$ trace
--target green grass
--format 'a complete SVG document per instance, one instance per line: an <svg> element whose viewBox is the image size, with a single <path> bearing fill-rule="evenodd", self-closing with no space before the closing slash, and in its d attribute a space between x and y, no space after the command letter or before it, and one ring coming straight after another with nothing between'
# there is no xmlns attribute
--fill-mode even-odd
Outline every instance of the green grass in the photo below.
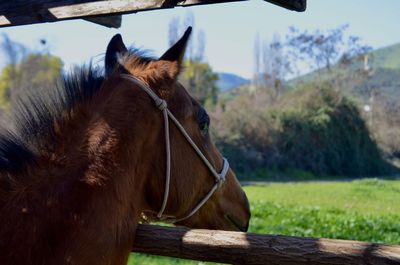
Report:
<svg viewBox="0 0 400 265"><path fill-rule="evenodd" d="M334 182L273 184L265 186L252 186L246 188L251 202L253 216L250 228L251 232L300 236L320 237L355 240L393 244L400 244L400 186L400 181L387 181L372 179L348 182Z"/></svg>
<svg viewBox="0 0 400 265"><path fill-rule="evenodd" d="M250 225L250 232L287 235L331 238L357 240L390 244L400 244L400 181L396 181L372 179L366 179L349 182L319 182L297 183L277 183L244 187L250 201L252 212L252 217ZM132 254L129 265L142 265L175 264L183 265L206 264L212 264L203 262L182 260L138 254Z"/></svg>
<svg viewBox="0 0 400 265"><path fill-rule="evenodd" d="M269 207L257 208L265 204L281 205L284 207L306 207L326 209L338 209L350 213L370 214L375 216L396 213L400 213L400 181L390 180L368 179L345 182L310 182L304 183L300 182L284 183L275 183L266 185L252 186L245 187L245 191L248 196L252 206L254 206L253 213L263 212Z"/></svg>

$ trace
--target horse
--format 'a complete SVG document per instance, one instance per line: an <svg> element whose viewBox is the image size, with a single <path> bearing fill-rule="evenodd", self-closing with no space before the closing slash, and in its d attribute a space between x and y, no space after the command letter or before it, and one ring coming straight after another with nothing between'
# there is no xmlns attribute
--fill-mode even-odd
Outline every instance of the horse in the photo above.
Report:
<svg viewBox="0 0 400 265"><path fill-rule="evenodd" d="M0 137L0 265L41 265L45 264L82 265L121 265L126 263L134 243L135 232L139 223L159 220L185 227L247 231L250 215L248 200L234 173L211 140L209 133L210 118L204 108L187 92L178 79L191 28L188 28L181 38L159 58L146 56L141 50L127 49L119 33L112 38L106 49L104 70L90 66L84 66L64 76L54 90L31 95L16 102L13 118L13 126L3 128Z"/></svg>

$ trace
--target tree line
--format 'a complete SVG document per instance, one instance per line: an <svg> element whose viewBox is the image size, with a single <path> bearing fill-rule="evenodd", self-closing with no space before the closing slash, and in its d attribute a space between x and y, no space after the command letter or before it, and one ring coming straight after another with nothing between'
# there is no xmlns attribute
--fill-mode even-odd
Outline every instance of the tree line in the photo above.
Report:
<svg viewBox="0 0 400 265"><path fill-rule="evenodd" d="M377 89L363 85L374 73L371 47L365 45L359 37L347 34L348 25L343 25L333 29L308 31L291 27L285 37L275 33L269 41L258 34L254 37L254 74L250 84L221 94L217 85L218 75L207 62L205 54L206 34L202 29L195 30L186 52L183 70L178 79L200 103L205 106L212 118L212 136L229 159L241 178L252 177L271 178L271 172L280 172L276 178L280 179L286 175L281 172L310 172L316 176L364 176L392 174L396 169L388 159L400 153L400 138L393 138L393 133L400 131L395 125L396 121L383 114L394 113L389 117L395 117L399 108L389 104L377 94ZM51 54L45 40L41 40L41 50L31 50L4 35L1 47L7 62L0 75L0 107L3 113L7 112L21 94L41 89L51 89L63 72L63 64L61 59ZM174 43L188 26L195 26L195 17L190 11L184 18L173 17L168 25L168 44ZM361 107L372 97L376 100L371 112L365 113ZM357 95L362 86L364 98ZM379 117L372 122L370 117ZM391 134L387 134L389 126Z"/></svg>

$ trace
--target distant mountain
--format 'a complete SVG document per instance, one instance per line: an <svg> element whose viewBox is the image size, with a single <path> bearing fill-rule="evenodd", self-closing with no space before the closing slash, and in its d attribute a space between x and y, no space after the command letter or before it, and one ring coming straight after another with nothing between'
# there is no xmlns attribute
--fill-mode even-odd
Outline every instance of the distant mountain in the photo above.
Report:
<svg viewBox="0 0 400 265"><path fill-rule="evenodd" d="M219 81L218 79L217 83L218 88L219 86L220 92L225 92L237 87L250 83L250 80L231 73L227 73L219 72L221 73L217 73L219 78Z"/></svg>

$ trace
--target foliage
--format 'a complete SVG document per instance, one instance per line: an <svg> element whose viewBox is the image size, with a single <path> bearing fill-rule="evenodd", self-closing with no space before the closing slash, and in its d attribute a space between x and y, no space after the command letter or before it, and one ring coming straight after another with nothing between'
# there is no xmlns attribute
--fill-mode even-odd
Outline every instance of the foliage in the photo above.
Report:
<svg viewBox="0 0 400 265"><path fill-rule="evenodd" d="M275 34L272 41L268 42L260 39L259 35L256 36L254 47L254 57L255 71L253 79L253 84L257 89L261 89L270 92L271 99L275 100L279 98L283 89L283 81L291 72L291 67L287 53L285 51L285 45L281 40L279 35Z"/></svg>
<svg viewBox="0 0 400 265"><path fill-rule="evenodd" d="M289 102L283 101L282 104L289 105L288 110L275 114L280 121L282 131L279 144L281 153L285 154L284 166L292 168L299 168L320 174L359 176L382 174L386 173L386 168L376 144L370 136L367 128L359 113L356 105L332 89L324 88L317 90L308 90L304 94L297 90ZM290 101L295 98L298 105L294 109L290 109Z"/></svg>
<svg viewBox="0 0 400 265"><path fill-rule="evenodd" d="M254 49L256 74L249 93L229 102L220 102L224 113L217 121L217 128L214 135L220 147L231 157L239 172L254 175L266 169L281 170L286 171L291 169L309 171L317 175L347 175L354 176L390 173L390 167L384 162L375 142L364 122L356 103L341 95L352 96L351 91L360 91L360 85L367 90L371 90L373 85L366 85L372 73L371 69L364 65L364 58L371 48L361 43L359 36L346 36L347 24L330 30L301 31L292 27L284 42L276 35L270 43L263 41L257 36ZM308 70L318 70L286 85L284 78L295 73L300 64L304 67L308 62ZM287 93L292 88L297 91Z"/></svg>
<svg viewBox="0 0 400 265"><path fill-rule="evenodd" d="M365 70L363 63L356 61L345 66L341 65L336 65L332 66L331 71L324 70L320 70L295 79L287 84L293 89L305 84L319 83L324 82L329 83L343 94L354 99L361 110L362 116L366 122L371 133L378 144L387 156L391 158L396 157L400 158L400 119L400 104L397 99L400 97L400 91L398 88L400 85L400 45L394 45L376 50L368 54L369 59L368 68Z"/></svg>
<svg viewBox="0 0 400 265"><path fill-rule="evenodd" d="M364 112L364 116L371 131L382 149L387 155L390 159L400 159L400 103L396 101L397 102L392 102L383 97L383 95L375 94L372 101L370 103L370 112Z"/></svg>
<svg viewBox="0 0 400 265"><path fill-rule="evenodd" d="M368 46L361 43L361 39L357 36L346 36L345 33L349 25L343 25L336 28L324 31L320 30L315 30L311 32L307 31L301 31L293 26L289 28L290 32L288 33L286 44L292 56L292 60L296 62L299 60L308 62L311 69L320 69L325 68L329 71L334 63L339 62L345 64L350 63L356 59L360 59L365 54L372 49Z"/></svg>
<svg viewBox="0 0 400 265"><path fill-rule="evenodd" d="M7 66L2 69L0 77L0 107L3 108L8 108L10 104L10 98L11 82L11 71L12 71L10 66Z"/></svg>
<svg viewBox="0 0 400 265"><path fill-rule="evenodd" d="M218 79L218 75L213 71L208 63L201 62L189 60L184 61L184 70L180 77L180 81L193 97L197 99L202 105L215 105L217 100L218 90L216 83Z"/></svg>
<svg viewBox="0 0 400 265"><path fill-rule="evenodd" d="M15 43L6 37L3 43L4 52L9 56L9 63L2 70L0 77L0 108L6 108L23 93L29 92L32 93L39 89L49 89L54 86L56 80L60 77L63 65L61 59L52 55L38 52L29 52L21 44Z"/></svg>
<svg viewBox="0 0 400 265"><path fill-rule="evenodd" d="M355 103L342 95L328 84L309 84L304 87L287 93L279 101L274 103L268 102L268 96L264 100L261 93L239 97L226 104L224 115L213 115L217 121L214 127L213 135L222 151L232 162L233 167L239 172L239 176L243 178L247 175L254 176L255 170L277 170L298 169L311 172L316 175L347 176L353 177L390 174L392 169L384 160L381 153L364 122Z"/></svg>
<svg viewBox="0 0 400 265"><path fill-rule="evenodd" d="M388 181L376 179L365 179L351 182L335 182L281 183L252 186L248 186L244 188L249 198L252 211L252 216L250 224L250 231L258 233L330 238L373 242L377 243L400 244L400 229L399 218L400 206L398 202L400 198L400 181ZM130 265L139 264L207 264L202 262L181 260L140 254L133 254L130 260Z"/></svg>
<svg viewBox="0 0 400 265"><path fill-rule="evenodd" d="M217 84L218 78L218 74L214 73L210 65L204 61L205 41L205 34L203 30L199 30L193 33L186 48L185 58L183 66L183 72L180 76L180 81L189 91L191 95L195 98L203 105L214 106L217 100L218 90ZM179 19L179 17L173 17L168 25L169 29L169 44L172 45L177 41L181 33L189 26L194 27L195 21L194 13L188 12L183 20Z"/></svg>

